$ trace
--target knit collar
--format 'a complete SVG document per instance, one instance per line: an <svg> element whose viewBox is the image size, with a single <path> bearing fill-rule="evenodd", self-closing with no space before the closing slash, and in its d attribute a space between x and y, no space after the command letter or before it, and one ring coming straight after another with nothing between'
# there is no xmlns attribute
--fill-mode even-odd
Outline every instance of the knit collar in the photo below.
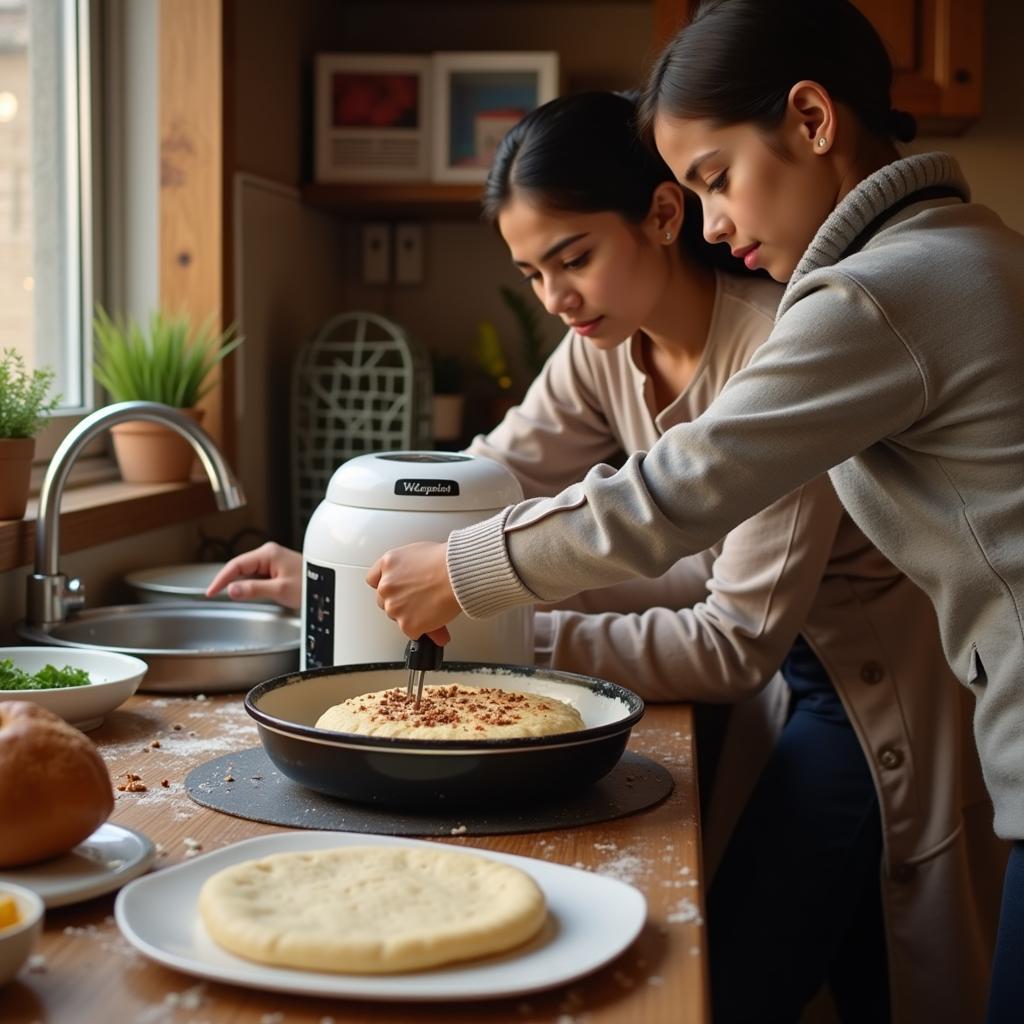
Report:
<svg viewBox="0 0 1024 1024"><path fill-rule="evenodd" d="M873 220L906 196L921 189L937 186L951 187L960 193L966 202L971 198L969 188L955 159L947 153L935 152L903 158L881 168L863 180L843 198L819 229L800 261L789 282L780 307L780 312L795 284L812 271L836 264L849 246Z"/></svg>

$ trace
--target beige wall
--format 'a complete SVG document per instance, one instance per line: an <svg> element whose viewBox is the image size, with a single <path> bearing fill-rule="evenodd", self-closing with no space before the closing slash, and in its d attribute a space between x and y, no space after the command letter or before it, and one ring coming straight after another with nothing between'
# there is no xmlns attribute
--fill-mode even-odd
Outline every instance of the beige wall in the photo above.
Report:
<svg viewBox="0 0 1024 1024"><path fill-rule="evenodd" d="M289 373L296 350L328 316L350 310L370 310L395 320L431 352L470 353L480 320L491 320L498 327L514 367L518 370L516 326L499 295L498 286L519 281L501 242L490 228L476 223L426 223L424 282L414 286L369 286L361 283L360 224L305 206L271 183L296 186L310 179L312 162L312 69L317 52L427 52L444 49L555 49L560 55L562 91L628 87L639 77L652 33L649 5L642 3L456 2L391 2L352 4L313 0L282 4L274 0L250 0L235 6L234 45L235 167L246 176L235 232L245 250L238 253L237 314L246 337L243 426L240 430L239 466L255 521L281 540L289 540L287 509ZM544 321L552 343L562 334L555 320Z"/></svg>
<svg viewBox="0 0 1024 1024"><path fill-rule="evenodd" d="M649 4L638 2L581 3L544 0L489 0L480 3L463 0L383 0L356 3L326 0L246 0L234 5L236 167L241 171L296 186L310 179L312 163L312 65L316 52L394 52L425 53L437 50L556 50L560 56L562 91L577 91L587 88L618 88L632 85L640 74L653 31Z"/></svg>
<svg viewBox="0 0 1024 1024"><path fill-rule="evenodd" d="M237 170L283 183L300 184L312 177L312 65L316 52L427 52L445 49L553 49L559 53L562 91L630 87L638 80L647 59L653 30L648 3L503 2L469 3L447 0L348 4L325 0L303 0L285 5L272 0L251 0L235 6L235 147ZM483 225L434 222L427 227L425 280L416 286L365 286L360 282L359 228L340 217L334 218L342 249L331 300L333 312L368 308L395 319L433 352L468 352L480 319L493 319L515 356L515 325L498 295L498 285L517 281L501 242ZM560 332L551 324L552 339Z"/></svg>

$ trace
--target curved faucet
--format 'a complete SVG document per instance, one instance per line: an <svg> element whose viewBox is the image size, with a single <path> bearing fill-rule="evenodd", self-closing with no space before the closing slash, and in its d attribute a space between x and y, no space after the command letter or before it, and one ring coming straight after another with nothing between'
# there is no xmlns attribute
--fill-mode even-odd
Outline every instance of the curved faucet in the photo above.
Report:
<svg viewBox="0 0 1024 1024"><path fill-rule="evenodd" d="M130 401L109 405L84 418L65 438L50 462L40 490L35 547L35 571L27 580L26 620L29 625L46 628L65 619L69 612L82 606L85 599L85 586L79 579L69 579L59 571L59 517L61 498L71 467L86 445L110 426L126 421L145 420L162 424L173 429L192 445L209 478L219 510L236 509L245 504L244 494L223 456L210 437L195 422L173 407L154 402Z"/></svg>

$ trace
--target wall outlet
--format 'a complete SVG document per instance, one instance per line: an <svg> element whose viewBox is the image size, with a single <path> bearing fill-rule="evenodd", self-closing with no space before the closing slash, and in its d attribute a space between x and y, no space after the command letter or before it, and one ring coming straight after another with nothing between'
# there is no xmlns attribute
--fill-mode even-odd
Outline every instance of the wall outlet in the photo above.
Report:
<svg viewBox="0 0 1024 1024"><path fill-rule="evenodd" d="M391 278L391 236L390 225L386 223L366 223L362 230L362 259L363 281L368 284L388 284Z"/></svg>
<svg viewBox="0 0 1024 1024"><path fill-rule="evenodd" d="M414 223L401 223L396 226L395 235L395 279L397 284L417 284L423 282L424 270L424 230L422 225Z"/></svg>

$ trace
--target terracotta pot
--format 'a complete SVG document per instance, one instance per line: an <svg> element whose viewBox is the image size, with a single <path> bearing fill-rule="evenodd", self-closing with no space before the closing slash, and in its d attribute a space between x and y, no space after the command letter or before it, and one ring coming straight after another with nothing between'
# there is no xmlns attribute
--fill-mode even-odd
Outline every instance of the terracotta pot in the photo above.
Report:
<svg viewBox="0 0 1024 1024"><path fill-rule="evenodd" d="M23 518L26 509L35 444L35 438L2 438L0 442L0 520Z"/></svg>
<svg viewBox="0 0 1024 1024"><path fill-rule="evenodd" d="M434 394L433 399L433 437L435 441L458 441L462 435L463 414L465 399L463 395L445 394Z"/></svg>
<svg viewBox="0 0 1024 1024"><path fill-rule="evenodd" d="M193 447L173 429L154 422L142 420L123 423L111 427L114 449L122 478L125 482L150 483L182 482L189 480L195 456ZM199 409L180 409L183 414L201 424L204 412Z"/></svg>

